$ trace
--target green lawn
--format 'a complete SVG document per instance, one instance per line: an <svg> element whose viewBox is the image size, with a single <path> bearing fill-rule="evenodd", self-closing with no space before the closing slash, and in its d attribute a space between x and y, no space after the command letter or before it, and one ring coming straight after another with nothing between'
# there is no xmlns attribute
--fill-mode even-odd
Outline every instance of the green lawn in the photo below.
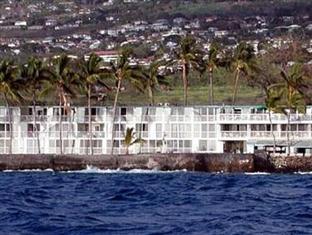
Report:
<svg viewBox="0 0 312 235"><path fill-rule="evenodd" d="M253 88L246 86L242 85L239 90L237 94L237 104L248 104L263 103L263 98L259 89ZM183 104L183 87L179 86L169 91L157 92L155 95L155 103L165 103L181 105ZM208 88L204 86L194 86L189 88L188 98L189 100L189 105L208 105ZM214 91L215 101L216 104L231 104L232 97L233 91L233 87L228 85L221 86L215 87ZM119 103L122 105L139 105L148 104L147 96L136 92L134 94L130 94L127 92L125 92L120 95Z"/></svg>

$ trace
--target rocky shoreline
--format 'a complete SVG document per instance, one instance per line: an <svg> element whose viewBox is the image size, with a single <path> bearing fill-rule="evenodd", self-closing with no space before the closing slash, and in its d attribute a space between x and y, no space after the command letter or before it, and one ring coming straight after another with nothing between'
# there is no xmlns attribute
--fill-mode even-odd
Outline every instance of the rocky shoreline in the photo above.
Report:
<svg viewBox="0 0 312 235"><path fill-rule="evenodd" d="M213 172L236 173L249 172L247 173L258 172L281 173L308 172L312 171L312 157L270 157L264 153L250 154L194 154L188 153L186 154L152 154L130 155L109 156L109 155L94 156L82 155L36 155L32 154L22 155L0 155L0 171L9 170L22 170L41 169L39 170L51 169L55 171L63 171L82 170L90 166L105 170L108 169L114 169L129 170L134 169L155 170L165 171L182 170L204 172Z"/></svg>

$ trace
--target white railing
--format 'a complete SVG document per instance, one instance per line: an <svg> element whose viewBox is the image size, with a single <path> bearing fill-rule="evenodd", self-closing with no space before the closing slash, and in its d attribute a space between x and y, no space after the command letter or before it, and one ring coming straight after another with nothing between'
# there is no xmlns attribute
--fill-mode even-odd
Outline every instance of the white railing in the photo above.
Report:
<svg viewBox="0 0 312 235"><path fill-rule="evenodd" d="M204 122L211 121L211 122L216 120L216 116L214 115L207 115L209 116L205 115L199 115L195 114L194 117L194 121L199 122Z"/></svg>
<svg viewBox="0 0 312 235"><path fill-rule="evenodd" d="M310 140L311 136L311 133L307 131L289 131L289 137L292 138L309 138ZM283 138L287 138L287 131L282 131L284 132L280 132L280 137Z"/></svg>
<svg viewBox="0 0 312 235"><path fill-rule="evenodd" d="M33 122L34 120L34 116L32 115L21 115L20 117L20 121L23 122ZM44 122L48 121L48 116L46 115L37 115L36 118L36 122Z"/></svg>
<svg viewBox="0 0 312 235"><path fill-rule="evenodd" d="M92 137L95 138L105 138L105 132L103 131L92 131ZM77 133L77 137L80 138L89 138L90 136L90 132L88 131L78 131Z"/></svg>
<svg viewBox="0 0 312 235"><path fill-rule="evenodd" d="M221 131L221 138L231 139L235 139L246 138L247 136L247 131Z"/></svg>
<svg viewBox="0 0 312 235"><path fill-rule="evenodd" d="M222 122L250 122L270 122L270 118L268 113L263 113L265 114L219 114L219 121ZM293 122L312 121L312 115L296 114L292 114L290 117L290 121ZM283 114L271 114L271 118L272 122L283 121L283 122L287 122L287 116Z"/></svg>
<svg viewBox="0 0 312 235"><path fill-rule="evenodd" d="M192 138L192 132L170 132L169 134L169 138Z"/></svg>
<svg viewBox="0 0 312 235"><path fill-rule="evenodd" d="M253 138L273 138L272 132L268 131L251 131L250 133L250 137ZM308 131L289 131L289 137L292 138L311 138L311 133ZM278 131L274 131L274 134L275 138L279 138L286 139L287 137L287 131L283 131L279 132Z"/></svg>

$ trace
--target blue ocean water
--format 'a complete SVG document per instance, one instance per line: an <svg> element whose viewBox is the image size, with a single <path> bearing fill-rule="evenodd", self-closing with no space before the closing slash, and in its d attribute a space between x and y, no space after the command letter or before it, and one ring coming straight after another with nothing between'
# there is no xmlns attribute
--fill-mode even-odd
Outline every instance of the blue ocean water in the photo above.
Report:
<svg viewBox="0 0 312 235"><path fill-rule="evenodd" d="M0 173L0 234L174 234L312 234L312 175L276 175L212 174L181 172L172 172L168 173L136 171L132 172L94 171L59 173L51 172L10 172Z"/></svg>

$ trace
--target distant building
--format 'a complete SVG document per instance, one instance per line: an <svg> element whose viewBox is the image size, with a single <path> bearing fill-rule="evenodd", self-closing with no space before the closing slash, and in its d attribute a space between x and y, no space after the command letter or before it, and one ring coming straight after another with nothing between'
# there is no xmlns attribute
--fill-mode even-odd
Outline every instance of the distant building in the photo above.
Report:
<svg viewBox="0 0 312 235"><path fill-rule="evenodd" d="M238 153L252 153L257 150L263 149L271 152L275 141L278 154L287 154L287 117L283 114L269 113L263 106L204 106L182 107L165 105L150 107L118 107L115 122L112 122L112 107L92 107L90 114L87 107L70 107L65 110L57 106L47 107L36 107L36 128L34 128L34 111L32 107L12 107L12 128L10 125L7 108L0 106L0 154L9 153L10 135L12 135L13 154L37 153L37 128L41 145L41 153L48 154L60 154L60 136L62 140L63 152L67 154L87 154L90 150L89 115L92 121L92 142L95 154L109 154L113 143L115 154L125 153L123 142L126 129L133 127L137 136L145 140L142 145L138 144L130 147L130 153L151 153L162 152L185 153L189 152L200 153L221 153L225 152ZM295 113L290 115L290 135L291 154L312 155L312 107L308 106L305 114ZM112 129L114 140L112 144ZM60 126L60 117L62 121L62 126Z"/></svg>

